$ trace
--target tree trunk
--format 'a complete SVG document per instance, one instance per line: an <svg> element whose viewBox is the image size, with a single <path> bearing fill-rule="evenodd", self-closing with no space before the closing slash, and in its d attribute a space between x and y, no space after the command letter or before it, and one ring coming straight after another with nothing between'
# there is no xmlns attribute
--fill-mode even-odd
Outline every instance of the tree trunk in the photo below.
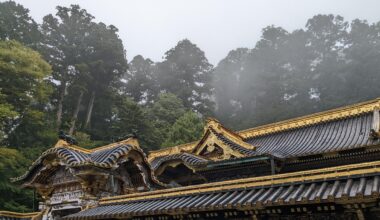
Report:
<svg viewBox="0 0 380 220"><path fill-rule="evenodd" d="M90 99L87 110L85 125L84 127L87 128L89 126L91 118L93 108L95 97L95 91L92 91Z"/></svg>
<svg viewBox="0 0 380 220"><path fill-rule="evenodd" d="M57 113L56 126L57 130L59 130L61 126L62 120L63 104L65 93L66 93L67 85L66 81L62 81L61 87L60 88L60 92L58 102Z"/></svg>
<svg viewBox="0 0 380 220"><path fill-rule="evenodd" d="M70 131L69 129L69 134L72 135L74 133L75 129L75 125L77 120L80 107L81 102L83 97L84 92L82 91L81 90L77 101L77 102L73 115L71 122Z"/></svg>

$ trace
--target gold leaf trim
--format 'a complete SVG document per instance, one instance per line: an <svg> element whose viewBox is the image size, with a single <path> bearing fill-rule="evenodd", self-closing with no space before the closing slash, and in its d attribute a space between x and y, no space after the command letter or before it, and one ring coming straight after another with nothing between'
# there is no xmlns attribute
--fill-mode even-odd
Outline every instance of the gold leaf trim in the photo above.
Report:
<svg viewBox="0 0 380 220"><path fill-rule="evenodd" d="M128 139L117 142L102 146L91 149L88 149L80 147L76 145L71 145L67 143L67 142L63 140L59 140L55 145L55 147L63 147L74 150L84 153L88 153L87 154L102 150L110 149L122 144L128 144L136 148L140 148L139 144L136 138L128 138Z"/></svg>
<svg viewBox="0 0 380 220"><path fill-rule="evenodd" d="M158 190L150 192L137 193L133 194L118 196L105 198L100 200L100 204L106 204L150 199L159 198L166 198L172 196L178 196L202 193L210 193L218 191L246 188L268 186L280 184L309 181L323 180L351 176L359 175L380 173L380 161L373 162L368 162L364 163L340 166L328 168L297 172L282 174L233 180L203 184L192 186L181 187L170 189Z"/></svg>
<svg viewBox="0 0 380 220"><path fill-rule="evenodd" d="M245 138L250 138L291 129L302 127L325 122L354 116L373 111L376 108L380 107L380 98L373 100L356 104L334 109L313 114L295 118L270 124L257 127L240 131L238 133Z"/></svg>
<svg viewBox="0 0 380 220"><path fill-rule="evenodd" d="M41 213L39 212L26 213L22 213L7 211L0 211L0 216L3 216L15 218L32 218L37 216Z"/></svg>
<svg viewBox="0 0 380 220"><path fill-rule="evenodd" d="M260 136L283 131L298 128L312 125L316 124L340 119L354 116L370 112L377 108L380 108L380 98L378 98L373 100L330 110L308 115L282 121L261 126L243 130L236 132L232 132L244 139ZM172 147L150 152L148 158L150 162L157 157L164 156L172 154L178 150L186 152L191 152L197 145L198 141L184 144Z"/></svg>

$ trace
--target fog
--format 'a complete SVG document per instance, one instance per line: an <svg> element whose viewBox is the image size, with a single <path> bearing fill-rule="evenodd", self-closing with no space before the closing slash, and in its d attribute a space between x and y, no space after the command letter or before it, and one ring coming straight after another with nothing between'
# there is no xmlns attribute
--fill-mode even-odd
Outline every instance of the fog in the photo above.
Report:
<svg viewBox="0 0 380 220"><path fill-rule="evenodd" d="M127 50L128 61L139 54L150 58L155 61L161 61L164 54L167 50L175 46L178 41L185 38L189 39L203 50L211 63L215 65L226 56L229 51L238 47L247 47L252 48L260 37L262 29L269 25L281 26L289 31L304 27L307 20L317 14L340 14L348 21L358 18L367 20L371 23L380 20L380 13L378 13L380 2L376 0L355 1L351 0L322 0L318 1L294 0L289 1L277 0L259 1L243 0L233 1L211 0L193 0L189 1L167 0L150 0L128 1L122 0L102 1L80 0L51 0L47 1L37 0L15 0L19 3L30 9L30 14L40 24L44 15L54 13L56 5L68 6L72 4L78 4L96 17L96 20L115 25L120 31L119 33Z"/></svg>

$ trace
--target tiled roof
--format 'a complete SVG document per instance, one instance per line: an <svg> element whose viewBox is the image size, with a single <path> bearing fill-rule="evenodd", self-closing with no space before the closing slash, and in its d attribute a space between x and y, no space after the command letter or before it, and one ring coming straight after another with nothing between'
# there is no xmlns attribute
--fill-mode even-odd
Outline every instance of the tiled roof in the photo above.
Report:
<svg viewBox="0 0 380 220"><path fill-rule="evenodd" d="M215 132L214 128L209 130L214 133L217 137L220 140L227 145L232 149L239 152L244 155L249 156L255 155L256 154L255 152L257 151L250 149L248 149L244 147L232 140L222 134Z"/></svg>
<svg viewBox="0 0 380 220"><path fill-rule="evenodd" d="M368 146L375 146L380 144L380 139L371 138L370 133L372 128L373 118L373 112L368 112L360 114L338 119L296 128L252 137L244 140L248 144L255 146L255 149L248 149L242 146L220 133L215 132L212 128L209 129L218 139L235 151L239 152L246 157L251 157L265 155L270 155L279 158L288 158L343 151ZM152 159L152 163L156 169L163 163L177 158L178 154L170 154ZM196 155L190 156L191 152L186 155L187 158L196 157ZM206 164L203 161L199 161L197 165Z"/></svg>
<svg viewBox="0 0 380 220"><path fill-rule="evenodd" d="M368 139L371 126L372 115L375 110L378 111L380 107L380 98L373 100L313 114L273 123L235 132L235 134L243 138L243 140L257 147L257 153L266 152L272 152L274 156L281 157L288 157L294 155L301 155L320 152L328 152L332 150L347 149L358 146L372 145L378 143ZM157 157L173 154L173 151L183 151L190 152L197 146L197 142L193 142L173 147L150 152L149 156L149 160L153 160ZM295 142L305 144L313 144L298 150L301 145L297 145L294 149L288 149ZM326 141L329 147L325 149L319 145L323 143L323 137L329 138ZM341 141L345 136L350 141L352 137L352 143ZM322 132L325 127L328 131ZM348 136L352 133L354 137ZM334 140L341 140L335 143Z"/></svg>
<svg viewBox="0 0 380 220"><path fill-rule="evenodd" d="M370 133L372 122L372 112L351 117L322 123L271 134L251 138L246 140L248 142L256 146L257 154L270 154L274 153L278 154L282 157L291 157L324 153L340 151L366 146L376 145L380 143L380 139L374 139L370 138Z"/></svg>
<svg viewBox="0 0 380 220"><path fill-rule="evenodd" d="M203 146L203 143L209 139L207 138L216 138L212 139L212 144L215 139L219 140L219 144L221 144L231 150L239 153L239 155L247 156L251 156L256 155L255 147L247 142L242 141L241 137L223 127L213 118L209 125L206 125L206 131L203 136L201 140L197 143L197 147L190 152L180 152L166 155L154 158L151 162L152 167L156 170L165 162L181 160L186 166L190 166L192 167L204 164L211 160L198 155L195 151L197 151L197 148ZM210 124L212 123L216 123L218 125ZM218 129L218 131L215 130Z"/></svg>
<svg viewBox="0 0 380 220"><path fill-rule="evenodd" d="M12 179L14 181L20 181L29 178L30 175L37 172L42 169L43 165L42 163L45 158L50 155L56 155L60 159L64 160L67 166L72 167L80 166L85 165L90 165L98 167L106 168L110 168L115 165L115 164L121 156L127 155L131 150L137 151L146 159L145 154L140 148L127 144L121 144L106 148L102 148L96 151L86 151L72 147L62 146L58 146L51 148L46 151L30 166L28 171L23 175L19 177Z"/></svg>
<svg viewBox="0 0 380 220"><path fill-rule="evenodd" d="M208 161L208 160L205 159L192 154L186 153L185 152L183 153L174 154L156 158L152 161L151 160L151 165L153 169L156 169L164 163L168 161L179 160L181 160L185 165L190 166L196 166L204 163Z"/></svg>
<svg viewBox="0 0 380 220"><path fill-rule="evenodd" d="M236 210L253 207L260 208L282 205L294 205L316 203L337 203L361 200L362 201L372 201L380 197L380 162L367 163L301 172L244 179L232 181L228 181L189 187L182 187L170 190L163 190L126 196L118 196L114 198L108 198L100 201L100 206L71 215L65 218L70 220L91 219L100 219L118 218L167 214L174 214L180 212L199 212L201 211Z"/></svg>
<svg viewBox="0 0 380 220"><path fill-rule="evenodd" d="M256 188L244 190L231 191L207 194L202 194L178 197L174 198L154 199L155 200L130 202L122 204L108 205L101 206L69 216L65 219L77 220L86 219L111 219L121 217L133 216L156 215L174 213L178 211L187 211L198 212L207 210L214 211L228 209L236 209L242 207L263 207L279 205L289 205L325 202L336 202L340 200L348 200L360 198L379 198L379 176L373 177L351 178L341 180L327 181L312 183L287 185L264 188Z"/></svg>

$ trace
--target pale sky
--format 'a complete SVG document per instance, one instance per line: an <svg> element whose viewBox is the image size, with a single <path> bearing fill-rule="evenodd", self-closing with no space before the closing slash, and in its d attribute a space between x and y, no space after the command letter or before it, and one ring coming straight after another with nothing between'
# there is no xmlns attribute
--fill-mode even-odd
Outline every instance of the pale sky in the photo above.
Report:
<svg viewBox="0 0 380 220"><path fill-rule="evenodd" d="M358 18L367 20L371 23L380 21L380 0L247 0L110 0L15 0L19 3L30 9L31 16L40 24L44 15L51 13L55 14L57 5L66 6L73 4L78 4L96 17L97 21L115 25L118 29L127 52L128 61L139 54L152 59L154 61L161 61L166 51L175 46L178 41L185 38L190 40L203 50L211 63L215 65L226 56L229 51L241 47L247 47L252 48L260 37L262 28L271 25L280 26L290 31L305 26L307 19L317 14L340 14L347 20Z"/></svg>

